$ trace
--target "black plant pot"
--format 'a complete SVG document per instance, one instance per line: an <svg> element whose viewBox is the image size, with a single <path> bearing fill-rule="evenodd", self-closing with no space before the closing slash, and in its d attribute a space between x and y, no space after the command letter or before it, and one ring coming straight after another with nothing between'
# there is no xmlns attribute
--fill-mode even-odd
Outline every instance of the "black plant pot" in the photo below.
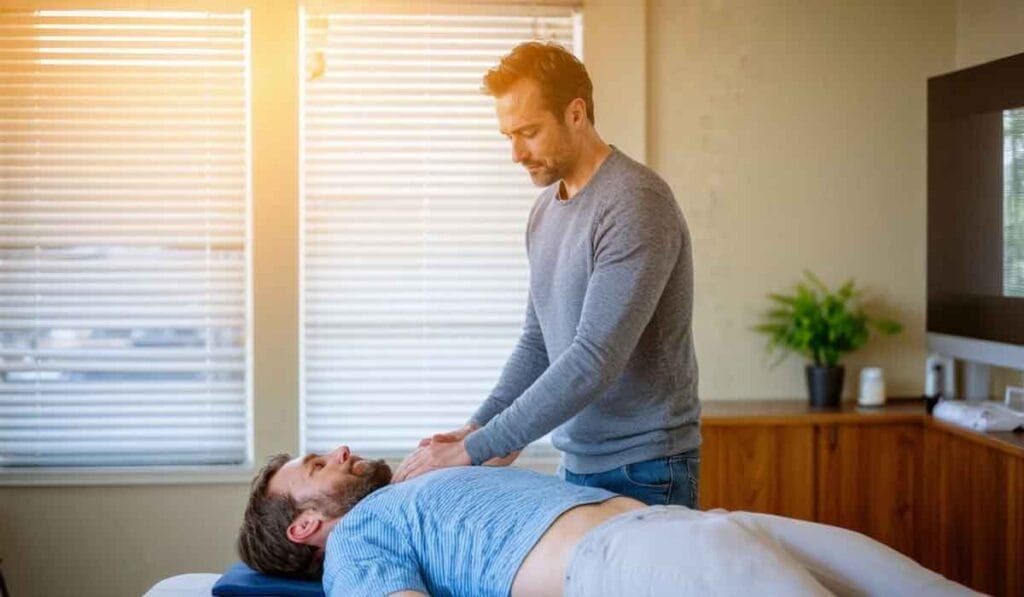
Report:
<svg viewBox="0 0 1024 597"><path fill-rule="evenodd" d="M845 369L841 366L824 366L806 365L806 377L809 395L809 400L811 408L835 408L840 405Z"/></svg>

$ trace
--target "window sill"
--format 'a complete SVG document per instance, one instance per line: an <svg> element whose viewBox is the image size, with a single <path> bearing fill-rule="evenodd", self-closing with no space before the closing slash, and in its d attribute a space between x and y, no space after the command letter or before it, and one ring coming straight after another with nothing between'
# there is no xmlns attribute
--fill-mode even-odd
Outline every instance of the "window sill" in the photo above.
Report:
<svg viewBox="0 0 1024 597"><path fill-rule="evenodd" d="M180 485L249 484L257 468L251 463L238 465L207 466L149 467L73 467L63 468L53 467L36 469L0 468L0 487L51 486L112 486L135 485Z"/></svg>

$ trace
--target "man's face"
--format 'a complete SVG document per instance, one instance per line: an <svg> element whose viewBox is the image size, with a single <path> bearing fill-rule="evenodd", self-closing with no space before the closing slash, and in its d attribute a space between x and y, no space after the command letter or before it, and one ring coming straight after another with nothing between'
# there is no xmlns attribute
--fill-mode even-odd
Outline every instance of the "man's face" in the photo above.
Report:
<svg viewBox="0 0 1024 597"><path fill-rule="evenodd" d="M371 461L352 454L347 446L341 446L332 452L324 455L313 453L289 461L272 477L267 492L274 495L289 495L301 507L312 507L320 511L328 517L335 518L343 515L360 500L379 488L388 484L391 479L391 468L382 460Z"/></svg>
<svg viewBox="0 0 1024 597"><path fill-rule="evenodd" d="M572 169L575 161L571 130L565 125L564 115L554 116L543 99L539 85L531 79L520 79L503 94L495 98L500 132L512 142L513 160L526 168L534 184L538 186L547 186L564 178Z"/></svg>

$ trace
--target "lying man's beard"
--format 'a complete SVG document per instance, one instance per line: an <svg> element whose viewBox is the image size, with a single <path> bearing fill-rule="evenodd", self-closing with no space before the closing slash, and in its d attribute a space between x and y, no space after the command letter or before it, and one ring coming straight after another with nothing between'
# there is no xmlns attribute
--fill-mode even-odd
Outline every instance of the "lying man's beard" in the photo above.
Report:
<svg viewBox="0 0 1024 597"><path fill-rule="evenodd" d="M392 471L384 459L370 461L366 459L355 464L366 468L362 474L354 476L338 487L330 494L323 495L313 500L317 508L325 515L332 518L339 518L345 514L364 498L376 490L389 484L392 477Z"/></svg>

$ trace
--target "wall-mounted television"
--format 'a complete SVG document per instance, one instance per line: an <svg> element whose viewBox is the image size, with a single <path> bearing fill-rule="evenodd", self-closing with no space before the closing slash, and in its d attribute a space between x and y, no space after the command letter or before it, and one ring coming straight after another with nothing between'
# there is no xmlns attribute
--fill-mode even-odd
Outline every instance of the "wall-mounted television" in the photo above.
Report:
<svg viewBox="0 0 1024 597"><path fill-rule="evenodd" d="M977 364L1024 369L1024 53L928 79L927 208L927 326L929 350Z"/></svg>

